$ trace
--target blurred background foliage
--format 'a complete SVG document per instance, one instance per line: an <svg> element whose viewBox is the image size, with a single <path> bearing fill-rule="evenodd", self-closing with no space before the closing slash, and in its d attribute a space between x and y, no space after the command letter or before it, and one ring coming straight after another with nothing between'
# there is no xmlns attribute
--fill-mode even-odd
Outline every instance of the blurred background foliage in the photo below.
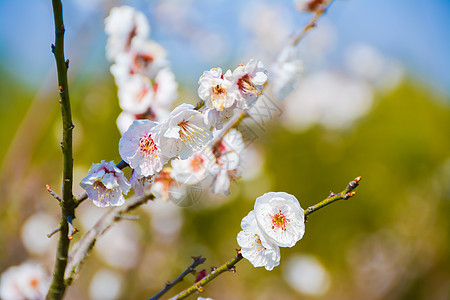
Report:
<svg viewBox="0 0 450 300"><path fill-rule="evenodd" d="M269 191L283 191L296 195L304 209L328 196L330 191L339 192L355 177L361 175L363 179L355 197L347 201L341 201L309 217L304 238L293 248L282 248L281 265L270 272L252 266L245 260L238 264L236 274L225 274L208 285L201 296L217 299L448 299L450 295L450 151L450 111L448 94L418 79L407 66L403 79L390 90L373 89L371 107L352 121L351 126L331 128L318 122L300 130L293 129L284 121L285 103L278 103L281 114L266 124L263 130L250 127L258 133L252 146L260 158L247 167L262 171L234 183L230 197L212 198L205 189L196 205L181 208L171 203L151 202L135 212L141 217L138 221L123 221L107 235L83 266L80 276L68 290L67 299L145 299L154 294L189 265L193 256L202 255L208 259L199 269L217 266L234 256L241 219L253 208L255 198ZM54 260L55 236L50 240L44 235L57 225L59 210L56 200L49 196L45 188L46 183L59 192L61 184L61 120L53 65L48 65L49 75L40 77L39 85L26 84L3 58L0 67L1 170L0 193L0 271L30 259L40 261L50 270ZM95 53L71 60L70 77L70 91L75 129L74 134L75 194L82 193L77 183L86 175L92 162L98 162L102 159L120 161L117 146L120 137L115 122L120 111L113 79L104 60L87 71L82 68L95 58ZM181 78L179 102L196 102L197 77L188 79L192 71L181 72L182 66L174 66L177 77ZM74 237L75 242L104 211L87 202L79 209L76 226L82 231ZM218 64L205 63L210 66L232 67L243 58L237 57ZM193 275L171 291L170 295L190 285L194 279ZM351 5L352 1L336 1L330 12L342 9L340 5ZM90 46L103 49L83 41L79 46L84 52ZM116 296L108 296L112 286L119 287ZM77 44L72 40L68 53L75 53ZM158 27L158 19L149 19L153 29ZM106 16L108 4L98 9ZM65 21L70 25L71 13ZM173 55L168 44L169 58ZM426 55L434 62L432 53ZM102 19L92 22L101 25Z"/></svg>

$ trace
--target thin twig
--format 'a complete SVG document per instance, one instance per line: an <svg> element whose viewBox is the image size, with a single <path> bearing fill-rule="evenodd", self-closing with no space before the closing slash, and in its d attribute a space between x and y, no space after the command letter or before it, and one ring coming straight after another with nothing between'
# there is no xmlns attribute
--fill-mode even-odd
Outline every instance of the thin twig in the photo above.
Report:
<svg viewBox="0 0 450 300"><path fill-rule="evenodd" d="M49 185L46 185L46 187L47 191L51 194L50 195L60 202L62 201L61 197L55 192L51 189Z"/></svg>
<svg viewBox="0 0 450 300"><path fill-rule="evenodd" d="M51 238L53 235L61 230L61 228L59 225L58 227L54 229L49 233L47 235L48 238Z"/></svg>
<svg viewBox="0 0 450 300"><path fill-rule="evenodd" d="M157 294L153 297L148 300L157 300L173 287L175 285L183 280L185 276L191 273L194 273L197 266L205 262L206 258L204 258L200 256L196 257L191 257L195 260L194 261L188 268L175 279L171 282L167 282L164 288Z"/></svg>
<svg viewBox="0 0 450 300"><path fill-rule="evenodd" d="M64 274L66 269L70 240L68 236L69 227L67 222L68 218L75 218L74 210L75 206L72 189L73 179L72 133L74 126L72 122L71 110L67 77L67 72L69 61L65 60L64 51L64 36L65 28L63 22L63 13L61 0L52 0L55 28L55 43L52 47L56 63L61 109L62 114L63 140L61 145L63 156L63 192L61 206L62 213L60 222L61 232L58 244L52 282L47 295L47 299L55 300L56 299L62 299L65 293L67 285L64 280Z"/></svg>
<svg viewBox="0 0 450 300"><path fill-rule="evenodd" d="M168 300L177 300L184 299L196 292L202 292L205 285L226 271L231 271L236 272L234 267L243 257L238 249L238 254L232 259L214 270L204 278L190 287L181 292ZM358 186L361 179L361 177L359 176L349 183L349 185L341 192L337 194L332 193L330 196L318 203L310 207L304 211L305 219L306 221L306 217L319 209L324 207L339 200L346 200L355 195L355 190Z"/></svg>

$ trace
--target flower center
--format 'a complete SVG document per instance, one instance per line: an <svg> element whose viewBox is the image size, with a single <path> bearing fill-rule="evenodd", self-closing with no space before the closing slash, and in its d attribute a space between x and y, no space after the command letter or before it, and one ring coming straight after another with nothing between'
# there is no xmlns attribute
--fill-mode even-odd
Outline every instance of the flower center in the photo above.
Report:
<svg viewBox="0 0 450 300"><path fill-rule="evenodd" d="M286 226L289 221L289 219L279 210L276 214L272 216L272 229L276 228L274 227L281 228L282 230L286 230Z"/></svg>
<svg viewBox="0 0 450 300"><path fill-rule="evenodd" d="M140 152L144 154L146 156L148 156L156 152L157 151L157 147L152 138L150 134L147 134L147 135L143 137L140 139L139 148Z"/></svg>
<svg viewBox="0 0 450 300"><path fill-rule="evenodd" d="M206 136L203 131L205 130L186 119L177 124L179 128L179 133L181 141L186 145L188 149L196 151L201 149L205 141Z"/></svg>
<svg viewBox="0 0 450 300"><path fill-rule="evenodd" d="M35 289L37 288L39 284L39 280L36 278L32 278L29 283L30 283L30 286Z"/></svg>
<svg viewBox="0 0 450 300"><path fill-rule="evenodd" d="M238 80L237 84L240 91L241 90L243 93L248 94L252 94L256 95L260 94L260 92L255 86L251 80L250 76L247 74L246 74Z"/></svg>
<svg viewBox="0 0 450 300"><path fill-rule="evenodd" d="M227 93L226 89L222 88L221 85L217 84L213 89L214 94L217 95L225 94Z"/></svg>
<svg viewBox="0 0 450 300"><path fill-rule="evenodd" d="M203 170L203 166L204 160L200 155L196 154L194 154L192 159L191 162L191 166L194 172L197 172Z"/></svg>

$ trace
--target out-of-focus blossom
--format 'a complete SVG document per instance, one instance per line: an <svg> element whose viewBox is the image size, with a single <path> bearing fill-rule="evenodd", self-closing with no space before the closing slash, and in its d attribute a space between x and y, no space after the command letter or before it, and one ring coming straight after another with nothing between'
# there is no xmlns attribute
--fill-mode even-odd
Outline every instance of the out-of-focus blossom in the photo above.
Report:
<svg viewBox="0 0 450 300"><path fill-rule="evenodd" d="M304 78L296 91L285 100L285 107L282 119L288 129L293 131L305 129L316 123L321 124L328 128L345 128L352 124L353 121L368 111L372 103L373 92L370 86L362 80L354 79L339 73L327 71L321 71Z"/></svg>
<svg viewBox="0 0 450 300"><path fill-rule="evenodd" d="M211 109L215 109L219 111L223 110L225 108L230 108L234 104L236 97L232 88L233 84L232 79L232 74L231 70L227 70L223 75L221 68L215 68L204 72L200 78L198 84L199 82L198 94L201 99L205 101L206 107Z"/></svg>
<svg viewBox="0 0 450 300"><path fill-rule="evenodd" d="M165 49L159 44L152 40L140 39L136 38L132 40L129 55L131 58L130 70L131 74L139 73L152 79L157 73L160 70L168 65L166 58L167 55Z"/></svg>
<svg viewBox="0 0 450 300"><path fill-rule="evenodd" d="M157 198L149 204L143 206L146 211L151 215L150 223L151 227L155 234L158 241L170 242L174 242L178 236L182 227L183 221L183 215L180 207L169 202Z"/></svg>
<svg viewBox="0 0 450 300"><path fill-rule="evenodd" d="M303 62L299 58L299 52L297 47L293 46L289 46L284 48L277 58L276 62L272 66L271 71L271 75L273 86L273 91L276 97L281 100L288 96L297 86L299 82L303 69Z"/></svg>
<svg viewBox="0 0 450 300"><path fill-rule="evenodd" d="M154 102L152 105L152 109L155 113L156 117L158 121L162 121L168 117L170 108L179 95L177 91L178 85L175 79L174 73L168 68L164 68L159 71L156 75L154 79L154 83L153 87L154 91Z"/></svg>
<svg viewBox="0 0 450 300"><path fill-rule="evenodd" d="M242 256L251 262L255 268L264 266L266 270L271 270L280 263L280 251L278 246L266 239L264 234L262 234L257 224L254 211L252 211L241 221L241 226L243 230L238 233L237 237L237 241L241 249Z"/></svg>
<svg viewBox="0 0 450 300"><path fill-rule="evenodd" d="M94 204L99 207L118 206L122 205L125 200L122 194L127 194L131 187L123 172L115 166L114 162L109 162L102 160L100 164L93 163L87 175L81 182L80 186L85 189L90 199L92 199Z"/></svg>
<svg viewBox="0 0 450 300"><path fill-rule="evenodd" d="M283 276L290 286L297 291L303 294L314 296L319 296L324 294L330 286L330 275L323 265L312 255L295 255L288 258L282 269L283 271Z"/></svg>
<svg viewBox="0 0 450 300"><path fill-rule="evenodd" d="M194 110L194 106L187 104L182 104L171 112L167 120L163 123L157 136L158 141L161 147L164 148L165 155L172 157L178 156L182 159L186 159L196 152L204 148L206 144L213 137L211 132L205 123L203 115L199 111Z"/></svg>
<svg viewBox="0 0 450 300"><path fill-rule="evenodd" d="M305 231L304 218L304 213L297 199L292 195L282 192L269 192L257 198L254 207L257 223L262 233L267 236L270 241L275 244L282 247L292 247L302 238Z"/></svg>
<svg viewBox="0 0 450 300"><path fill-rule="evenodd" d="M384 56L374 48L372 46L365 44L357 44L352 46L346 51L345 60L346 65L351 74L365 80L377 88L389 91L396 87L400 82L402 80L404 71L402 66L397 62Z"/></svg>
<svg viewBox="0 0 450 300"><path fill-rule="evenodd" d="M215 109L211 109L205 108L202 111L205 117L205 121L208 125L213 127L218 130L222 129L224 124L230 120L235 114L239 110L236 108L236 104L235 103L232 107L223 109L219 111Z"/></svg>
<svg viewBox="0 0 450 300"><path fill-rule="evenodd" d="M2 273L0 280L0 298L7 300L26 300L28 299L45 300L47 292L50 285L50 278L48 273L39 265L30 262L26 262L18 266L9 267L5 272Z"/></svg>
<svg viewBox="0 0 450 300"><path fill-rule="evenodd" d="M211 186L211 191L215 194L221 194L228 195L230 191L230 182L240 176L241 170L241 160L240 156L245 146L240 132L235 129L231 129L223 138L220 144L214 147L214 154L216 158L216 164L211 166L209 169L210 173L215 175L214 181Z"/></svg>
<svg viewBox="0 0 450 300"><path fill-rule="evenodd" d="M139 227L135 224L131 222L119 222L106 231L102 238L97 241L94 248L97 256L102 260L112 266L117 267L123 270L129 270L135 267L139 262L140 245L139 243L141 232Z"/></svg>
<svg viewBox="0 0 450 300"><path fill-rule="evenodd" d="M151 187L151 191L154 196L159 199L166 201L171 200L175 202L180 199L185 195L186 191L186 185L180 183L173 179L171 175L172 169L170 168L165 168L160 172L159 172L155 178L154 182Z"/></svg>
<svg viewBox="0 0 450 300"><path fill-rule="evenodd" d="M145 113L149 108L153 101L154 97L154 90L151 81L146 77L139 75L133 75L119 85L118 94L119 102L120 106L123 110L131 113L138 114Z"/></svg>
<svg viewBox="0 0 450 300"><path fill-rule="evenodd" d="M105 32L109 36L106 48L107 57L112 60L114 59L117 54L127 51L131 44L133 38L137 37L145 39L149 35L150 29L147 19L144 14L129 6L113 7L109 15L105 20Z"/></svg>
<svg viewBox="0 0 450 300"><path fill-rule="evenodd" d="M112 300L118 299L122 286L123 277L117 272L105 269L102 269L96 272L90 284L89 290L89 294L92 300L103 300L105 299Z"/></svg>
<svg viewBox="0 0 450 300"><path fill-rule="evenodd" d="M215 163L211 158L215 158L209 147L205 147L203 150L195 153L192 156L185 160L176 159L171 161L172 169L171 176L177 181L181 183L188 184L195 184L200 182L206 178L209 174L208 170L211 164Z"/></svg>
<svg viewBox="0 0 450 300"><path fill-rule="evenodd" d="M162 152L160 147L156 144L155 137L159 130L158 123L147 120L135 120L125 133L124 133L119 142L119 153L124 161L128 163L132 169L140 175L145 176L149 176L154 174L162 169L164 164L168 162L169 158Z"/></svg>
<svg viewBox="0 0 450 300"><path fill-rule="evenodd" d="M318 11L325 8L327 4L327 0L295 0L295 6L299 11L309 13Z"/></svg>
<svg viewBox="0 0 450 300"><path fill-rule="evenodd" d="M23 225L21 231L21 235L22 241L28 252L40 255L45 254L49 251L54 247L56 247L56 239L49 239L46 235L54 229L55 225L58 221L54 216L40 212L33 215L26 220Z"/></svg>
<svg viewBox="0 0 450 300"><path fill-rule="evenodd" d="M257 99L262 92L264 85L268 78L267 71L261 61L252 59L245 65L241 65L234 70L232 74L232 79L234 83L234 87L238 89L236 93L237 97L237 107L243 109L247 109L251 107Z"/></svg>

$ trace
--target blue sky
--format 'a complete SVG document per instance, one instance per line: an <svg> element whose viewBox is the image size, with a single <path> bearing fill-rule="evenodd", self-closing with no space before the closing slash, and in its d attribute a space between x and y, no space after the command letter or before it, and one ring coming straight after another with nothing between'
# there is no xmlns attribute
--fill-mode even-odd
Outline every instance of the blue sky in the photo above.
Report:
<svg viewBox="0 0 450 300"><path fill-rule="evenodd" d="M410 0L336 0L324 18L334 25L338 36L338 42L333 57L339 61L348 45L364 42L371 45L385 54L398 59L406 66L410 76L422 80L434 88L450 95L450 38L448 32L450 25L450 1ZM0 0L0 64L14 76L33 86L38 86L46 75L53 70L54 64L49 45L54 41L51 0ZM64 1L65 22L67 30L66 56L75 63L74 68L96 74L104 74L108 64L104 57L104 46L106 38L103 32L103 21L108 9L100 6L88 7L79 4L88 0ZM236 1L192 1L194 21L197 25L211 28L231 38L229 60L234 55L240 56L239 47L245 35L241 34L237 15L242 14L242 9L248 9L249 5L243 6L242 2ZM202 70L213 67L197 59L190 49L185 48L179 38L170 36L171 31L166 28L158 28L157 14L154 9L157 5L157 1L114 1L114 3L131 5L142 10L149 17L152 28L152 37L166 47L177 77L190 76L195 77L192 82L196 81ZM285 0L277 3L285 7L299 29L309 17L292 9L293 2ZM106 1L106 6L111 6L112 1ZM253 1L255 4L268 1Z"/></svg>

